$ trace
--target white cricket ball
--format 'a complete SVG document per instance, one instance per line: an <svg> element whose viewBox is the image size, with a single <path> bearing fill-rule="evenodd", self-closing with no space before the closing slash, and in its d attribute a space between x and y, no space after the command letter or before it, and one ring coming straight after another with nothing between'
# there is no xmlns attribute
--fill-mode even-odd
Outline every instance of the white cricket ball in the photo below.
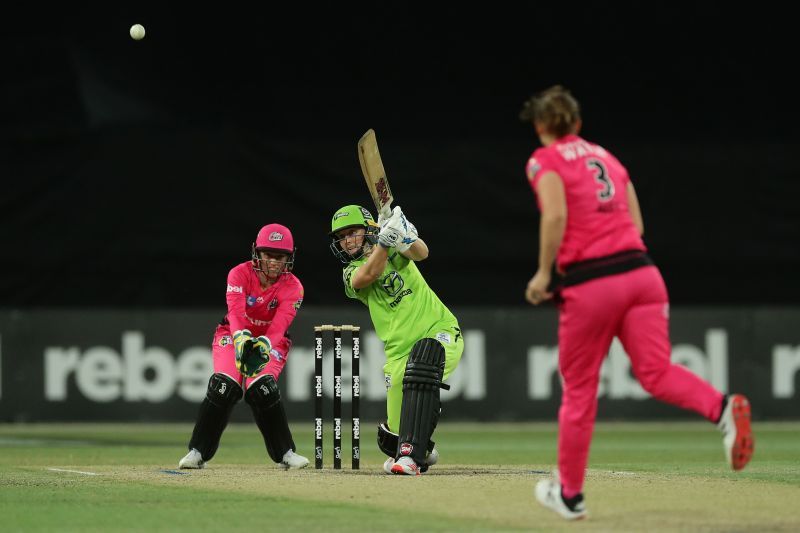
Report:
<svg viewBox="0 0 800 533"><path fill-rule="evenodd" d="M130 34L131 38L138 41L144 38L145 34L145 28L140 24L134 24L130 29Z"/></svg>

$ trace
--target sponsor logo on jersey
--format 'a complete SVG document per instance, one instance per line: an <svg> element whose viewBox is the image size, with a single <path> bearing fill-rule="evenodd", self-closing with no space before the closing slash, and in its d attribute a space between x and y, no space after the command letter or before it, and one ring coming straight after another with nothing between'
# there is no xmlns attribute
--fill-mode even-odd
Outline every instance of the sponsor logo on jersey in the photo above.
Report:
<svg viewBox="0 0 800 533"><path fill-rule="evenodd" d="M526 170L527 176L529 180L533 180L538 172L541 170L541 166L532 156L528 162Z"/></svg>
<svg viewBox="0 0 800 533"><path fill-rule="evenodd" d="M296 311L299 310L302 304L303 300L303 298L299 298L293 305L293 307Z"/></svg>
<svg viewBox="0 0 800 533"><path fill-rule="evenodd" d="M275 309L278 305L278 300L279 299L275 298L274 299L270 301L268 305L268 309Z"/></svg>
<svg viewBox="0 0 800 533"><path fill-rule="evenodd" d="M440 332L435 335L435 339L438 341L442 343L449 344L451 343L451 337L449 333L445 332Z"/></svg>
<svg viewBox="0 0 800 533"><path fill-rule="evenodd" d="M223 347L232 343L232 339L230 335L225 335L220 338L219 342L219 346Z"/></svg>
<svg viewBox="0 0 800 533"><path fill-rule="evenodd" d="M271 324L273 322L270 320L266 321L253 318L249 316L245 315L245 316L250 323L254 325L261 326L267 326Z"/></svg>
<svg viewBox="0 0 800 533"><path fill-rule="evenodd" d="M248 295L246 298L246 306L250 307L256 304L256 297L251 295Z"/></svg>
<svg viewBox="0 0 800 533"><path fill-rule="evenodd" d="M413 290L409 288L404 290L398 294L396 298L389 304L390 308L393 308L397 306L406 295L412 294Z"/></svg>
<svg viewBox="0 0 800 533"><path fill-rule="evenodd" d="M404 281L397 271L392 271L385 277L384 277L381 283L383 288L389 296L394 296L398 294L404 285Z"/></svg>
<svg viewBox="0 0 800 533"><path fill-rule="evenodd" d="M243 293L243 288L240 286L233 286L229 284L227 286L227 292L229 293L233 292L234 293Z"/></svg>

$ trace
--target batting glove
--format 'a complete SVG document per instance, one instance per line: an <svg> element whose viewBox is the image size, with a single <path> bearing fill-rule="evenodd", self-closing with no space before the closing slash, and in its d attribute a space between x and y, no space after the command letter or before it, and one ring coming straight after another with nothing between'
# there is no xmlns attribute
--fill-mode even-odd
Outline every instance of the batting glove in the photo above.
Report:
<svg viewBox="0 0 800 533"><path fill-rule="evenodd" d="M402 242L403 236L403 232L400 230L387 224L380 231L378 235L378 242L382 247L387 248L395 247L397 244Z"/></svg>
<svg viewBox="0 0 800 533"><path fill-rule="evenodd" d="M394 227L396 229L402 231L402 237L395 245L395 249L400 252L406 252L418 238L418 233L416 228L406 217L399 206L396 206L392 212L392 215L385 220L385 225Z"/></svg>
<svg viewBox="0 0 800 533"><path fill-rule="evenodd" d="M399 252L404 252L408 250L418 238L418 234L415 226L411 222L406 219L407 228L406 232L399 243L394 248Z"/></svg>
<svg viewBox="0 0 800 533"><path fill-rule="evenodd" d="M387 224L396 222L405 218L400 207L399 206L395 206L390 213L390 216L384 216L383 214L379 214L378 221L378 226L383 227Z"/></svg>

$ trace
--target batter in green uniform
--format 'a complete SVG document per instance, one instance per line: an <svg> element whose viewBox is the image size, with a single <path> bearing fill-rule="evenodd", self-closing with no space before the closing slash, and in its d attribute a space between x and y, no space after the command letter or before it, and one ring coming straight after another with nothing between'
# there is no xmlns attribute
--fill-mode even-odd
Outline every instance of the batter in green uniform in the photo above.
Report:
<svg viewBox="0 0 800 533"><path fill-rule="evenodd" d="M384 369L387 391L387 421L378 426L378 445L389 457L384 465L385 472L406 475L418 475L438 460L438 453L430 439L438 421L441 408L439 397L441 388L448 388L443 383L456 368L464 349L463 338L456 318L429 287L415 263L428 257L428 249L400 208L396 206L389 216L376 223L368 210L355 204L340 208L333 216L331 227L331 251L344 263L343 280L347 296L359 300L367 306L377 335L384 342L386 358Z"/></svg>

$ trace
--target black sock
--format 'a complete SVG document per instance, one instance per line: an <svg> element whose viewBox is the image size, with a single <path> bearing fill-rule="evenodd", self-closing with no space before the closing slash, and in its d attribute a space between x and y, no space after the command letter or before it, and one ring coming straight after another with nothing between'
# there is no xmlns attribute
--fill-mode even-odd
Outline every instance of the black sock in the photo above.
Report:
<svg viewBox="0 0 800 533"><path fill-rule="evenodd" d="M576 506L583 501L583 496L581 492L571 498L566 498L563 493L563 488L560 496L566 505L571 511L575 511Z"/></svg>
<svg viewBox="0 0 800 533"><path fill-rule="evenodd" d="M719 424L719 423L726 408L728 401L728 397L727 395L723 395L721 408L719 417L716 421L715 424Z"/></svg>

